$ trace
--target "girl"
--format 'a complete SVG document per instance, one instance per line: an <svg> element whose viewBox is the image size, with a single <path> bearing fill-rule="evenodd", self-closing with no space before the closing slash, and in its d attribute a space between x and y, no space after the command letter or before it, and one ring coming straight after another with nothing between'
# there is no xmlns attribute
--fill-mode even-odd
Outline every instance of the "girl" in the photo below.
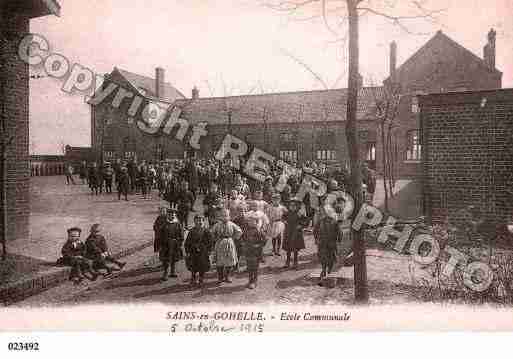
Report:
<svg viewBox="0 0 513 359"><path fill-rule="evenodd" d="M228 210L224 208L220 210L219 221L213 226L212 233L215 243L215 248L216 264L218 275L218 284L222 284L224 282L231 283L230 274L232 268L238 263L238 259L236 250L235 241L239 240L242 234L241 228L234 223L230 221L229 212Z"/></svg>
<svg viewBox="0 0 513 359"><path fill-rule="evenodd" d="M273 251L273 255L280 256L280 249L285 225L283 221L283 218L286 212L286 208L280 204L280 199L281 197L279 193L276 192L272 194L271 199L272 203L266 209L266 214L270 221L269 236L272 240Z"/></svg>

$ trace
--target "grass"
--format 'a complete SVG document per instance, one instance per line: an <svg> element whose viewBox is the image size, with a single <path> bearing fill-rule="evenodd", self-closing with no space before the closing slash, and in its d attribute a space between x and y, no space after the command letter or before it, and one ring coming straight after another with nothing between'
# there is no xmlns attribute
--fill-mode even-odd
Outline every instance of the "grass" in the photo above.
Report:
<svg viewBox="0 0 513 359"><path fill-rule="evenodd" d="M46 262L39 259L18 255L8 254L5 261L0 260L0 287L14 282L39 272L43 269L53 265L55 263Z"/></svg>

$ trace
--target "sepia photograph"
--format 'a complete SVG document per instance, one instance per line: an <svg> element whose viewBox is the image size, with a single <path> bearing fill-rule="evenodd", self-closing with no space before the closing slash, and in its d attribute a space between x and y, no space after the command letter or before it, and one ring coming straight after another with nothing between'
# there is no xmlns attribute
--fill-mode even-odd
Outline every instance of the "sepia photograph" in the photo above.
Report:
<svg viewBox="0 0 513 359"><path fill-rule="evenodd" d="M379 331L512 331L513 321L513 2L506 0L280 0L0 0L0 187L0 332L79 331L148 331L166 333L233 333ZM40 342L26 339L6 343L7 352L39 350Z"/></svg>

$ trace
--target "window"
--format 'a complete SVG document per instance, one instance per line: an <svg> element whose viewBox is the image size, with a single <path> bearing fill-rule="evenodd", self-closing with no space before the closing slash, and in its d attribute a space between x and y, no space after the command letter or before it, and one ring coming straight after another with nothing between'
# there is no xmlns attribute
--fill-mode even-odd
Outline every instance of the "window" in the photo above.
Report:
<svg viewBox="0 0 513 359"><path fill-rule="evenodd" d="M319 160L335 160L336 158L336 151L334 150L317 150L316 153L316 159Z"/></svg>
<svg viewBox="0 0 513 359"><path fill-rule="evenodd" d="M280 150L279 155L280 159L290 162L293 161L297 161L297 151L293 150Z"/></svg>
<svg viewBox="0 0 513 359"><path fill-rule="evenodd" d="M296 142L296 137L295 133L281 133L280 136L280 142L288 143L292 142Z"/></svg>
<svg viewBox="0 0 513 359"><path fill-rule="evenodd" d="M135 156L135 151L126 151L125 150L124 155L126 159L134 158Z"/></svg>
<svg viewBox="0 0 513 359"><path fill-rule="evenodd" d="M416 96L412 96L411 101L411 112L414 113L419 113L419 106L418 97Z"/></svg>
<svg viewBox="0 0 513 359"><path fill-rule="evenodd" d="M407 145L406 160L417 161L421 160L421 146L419 136L419 131L417 130L412 130L407 132Z"/></svg>
<svg viewBox="0 0 513 359"><path fill-rule="evenodd" d="M191 149L184 151L184 159L195 159L197 156L197 154L195 150L194 149Z"/></svg>
<svg viewBox="0 0 513 359"><path fill-rule="evenodd" d="M376 144L374 143L368 143L367 146L366 160L369 161L375 161L376 159Z"/></svg>
<svg viewBox="0 0 513 359"><path fill-rule="evenodd" d="M112 159L114 156L114 151L104 151L104 158L108 159Z"/></svg>

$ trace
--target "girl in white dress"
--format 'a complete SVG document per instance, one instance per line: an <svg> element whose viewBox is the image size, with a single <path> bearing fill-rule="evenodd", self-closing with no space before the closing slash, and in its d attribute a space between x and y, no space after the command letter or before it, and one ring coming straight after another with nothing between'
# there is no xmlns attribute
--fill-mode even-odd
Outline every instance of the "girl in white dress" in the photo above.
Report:
<svg viewBox="0 0 513 359"><path fill-rule="evenodd" d="M280 202L281 197L279 193L275 192L272 196L272 203L266 207L266 213L268 218L270 222L268 236L272 239L273 251L274 256L280 256L280 251L283 233L285 225L283 221L283 217L287 210Z"/></svg>

